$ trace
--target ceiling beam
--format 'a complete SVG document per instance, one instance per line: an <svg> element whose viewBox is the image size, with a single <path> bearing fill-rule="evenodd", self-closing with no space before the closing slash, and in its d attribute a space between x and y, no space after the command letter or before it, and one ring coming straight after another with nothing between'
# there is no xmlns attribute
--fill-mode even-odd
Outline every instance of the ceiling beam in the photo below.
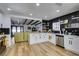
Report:
<svg viewBox="0 0 79 59"><path fill-rule="evenodd" d="M24 20L23 25L27 22L27 19L25 19L25 22Z"/></svg>
<svg viewBox="0 0 79 59"><path fill-rule="evenodd" d="M35 25L35 26L41 24L41 22L40 22L36 24Z"/></svg>
<svg viewBox="0 0 79 59"><path fill-rule="evenodd" d="M33 25L37 23L38 22L40 21L37 21L31 24L32 25Z"/></svg>
<svg viewBox="0 0 79 59"><path fill-rule="evenodd" d="M31 20L27 25L31 24L34 20Z"/></svg>

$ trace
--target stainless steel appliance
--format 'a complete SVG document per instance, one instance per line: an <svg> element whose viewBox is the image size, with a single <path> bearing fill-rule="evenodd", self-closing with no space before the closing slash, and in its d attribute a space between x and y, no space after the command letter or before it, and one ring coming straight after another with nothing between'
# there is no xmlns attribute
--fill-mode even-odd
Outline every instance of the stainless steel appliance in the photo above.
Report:
<svg viewBox="0 0 79 59"><path fill-rule="evenodd" d="M56 45L58 45L62 47L64 47L64 36L62 35L56 35Z"/></svg>

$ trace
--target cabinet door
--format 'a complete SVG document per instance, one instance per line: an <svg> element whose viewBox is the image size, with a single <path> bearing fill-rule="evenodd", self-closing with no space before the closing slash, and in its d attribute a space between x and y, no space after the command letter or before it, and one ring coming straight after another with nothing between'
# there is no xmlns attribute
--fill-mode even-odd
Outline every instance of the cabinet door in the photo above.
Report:
<svg viewBox="0 0 79 59"><path fill-rule="evenodd" d="M39 42L42 42L43 40L43 34L41 33L40 32L38 36Z"/></svg>
<svg viewBox="0 0 79 59"><path fill-rule="evenodd" d="M47 33L41 33L37 36L39 36L39 42L46 42L48 40L48 36Z"/></svg>
<svg viewBox="0 0 79 59"><path fill-rule="evenodd" d="M30 40L30 44L32 44L36 43L37 40L36 39L35 34L31 33L29 38L30 38L29 42Z"/></svg>
<svg viewBox="0 0 79 59"><path fill-rule="evenodd" d="M68 36L69 45L69 49L72 50L73 50L73 42L74 38L75 37L71 36L69 38Z"/></svg>
<svg viewBox="0 0 79 59"><path fill-rule="evenodd" d="M38 33L36 34L35 35L35 43L39 43L41 41L41 37L39 33Z"/></svg>
<svg viewBox="0 0 79 59"><path fill-rule="evenodd" d="M48 41L48 33L43 33L42 37L43 35L43 41Z"/></svg>
<svg viewBox="0 0 79 59"><path fill-rule="evenodd" d="M45 38L44 39L44 35L45 34L41 33L37 36L39 37L39 42L43 42Z"/></svg>
<svg viewBox="0 0 79 59"><path fill-rule="evenodd" d="M78 36L74 36L74 40L72 42L74 52L75 51L79 53L79 37Z"/></svg>
<svg viewBox="0 0 79 59"><path fill-rule="evenodd" d="M72 40L70 35L65 35L64 38L64 46L66 49L70 49L71 51L72 47L71 40L72 42Z"/></svg>
<svg viewBox="0 0 79 59"><path fill-rule="evenodd" d="M54 34L50 35L53 37L50 39L50 42L56 45L56 35Z"/></svg>
<svg viewBox="0 0 79 59"><path fill-rule="evenodd" d="M74 36L70 35L72 36L69 35L67 36L65 36L64 39L64 44L65 48L70 50L73 51L78 52L79 54L79 37L78 36Z"/></svg>

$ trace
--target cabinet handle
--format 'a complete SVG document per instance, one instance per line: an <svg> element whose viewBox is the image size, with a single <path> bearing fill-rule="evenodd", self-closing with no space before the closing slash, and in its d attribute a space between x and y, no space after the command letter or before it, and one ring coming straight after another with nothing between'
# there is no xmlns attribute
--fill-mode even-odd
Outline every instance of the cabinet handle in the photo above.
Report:
<svg viewBox="0 0 79 59"><path fill-rule="evenodd" d="M69 39L69 44L72 45L72 41L70 40Z"/></svg>
<svg viewBox="0 0 79 59"><path fill-rule="evenodd" d="M70 45L70 41L69 39L69 43Z"/></svg>
<svg viewBox="0 0 79 59"><path fill-rule="evenodd" d="M71 44L72 46L72 42L71 40Z"/></svg>

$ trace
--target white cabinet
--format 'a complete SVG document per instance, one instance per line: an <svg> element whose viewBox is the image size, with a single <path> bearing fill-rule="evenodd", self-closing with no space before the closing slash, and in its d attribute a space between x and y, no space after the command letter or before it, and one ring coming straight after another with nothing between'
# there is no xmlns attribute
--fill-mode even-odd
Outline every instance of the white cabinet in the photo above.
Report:
<svg viewBox="0 0 79 59"><path fill-rule="evenodd" d="M48 41L48 33L41 33L41 41L43 42Z"/></svg>
<svg viewBox="0 0 79 59"><path fill-rule="evenodd" d="M79 36L69 35L65 35L64 38L64 45L65 49L72 50L70 51L78 52L79 54Z"/></svg>
<svg viewBox="0 0 79 59"><path fill-rule="evenodd" d="M50 36L51 34L51 39L49 39L49 43L50 42L56 45L56 35L51 33Z"/></svg>
<svg viewBox="0 0 79 59"><path fill-rule="evenodd" d="M41 41L41 37L40 33L35 34L36 36L35 35L36 39L35 37L36 43L42 42Z"/></svg>
<svg viewBox="0 0 79 59"><path fill-rule="evenodd" d="M29 43L32 44L39 42L38 41L38 35L34 33L32 33L31 32L30 37Z"/></svg>
<svg viewBox="0 0 79 59"><path fill-rule="evenodd" d="M76 37L75 35L74 40L72 40L73 50L79 53L79 37L77 35Z"/></svg>
<svg viewBox="0 0 79 59"><path fill-rule="evenodd" d="M48 41L48 33L30 33L30 37L29 42L31 44L39 43Z"/></svg>
<svg viewBox="0 0 79 59"><path fill-rule="evenodd" d="M73 37L69 35L65 35L64 38L64 46L67 50L68 49L72 50L72 41L74 38Z"/></svg>

